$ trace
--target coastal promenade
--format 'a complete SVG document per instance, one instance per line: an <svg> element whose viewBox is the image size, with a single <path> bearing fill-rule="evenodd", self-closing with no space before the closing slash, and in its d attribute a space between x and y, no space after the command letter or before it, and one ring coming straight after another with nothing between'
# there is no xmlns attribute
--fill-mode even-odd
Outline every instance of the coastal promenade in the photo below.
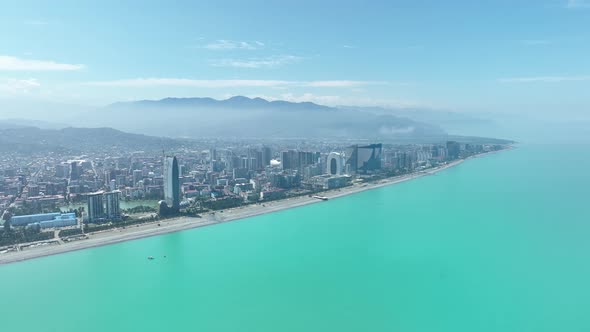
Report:
<svg viewBox="0 0 590 332"><path fill-rule="evenodd" d="M31 248L21 251L0 254L0 264L6 264L46 256L112 244L154 236L227 222L312 204L325 202L317 198L305 196L255 204L204 214L200 217L182 217L169 219L123 228L117 228L95 233L88 233L88 239L45 246ZM356 184L348 187L323 192L322 196L332 199L411 180L424 176L431 175L462 163L467 159L461 159L442 166L397 177L390 178L371 183Z"/></svg>

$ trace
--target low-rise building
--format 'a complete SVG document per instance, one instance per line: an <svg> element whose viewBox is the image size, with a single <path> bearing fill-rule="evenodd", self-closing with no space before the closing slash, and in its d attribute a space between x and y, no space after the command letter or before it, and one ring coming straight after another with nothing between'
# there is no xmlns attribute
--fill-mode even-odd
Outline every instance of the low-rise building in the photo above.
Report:
<svg viewBox="0 0 590 332"><path fill-rule="evenodd" d="M327 175L323 175L312 177L309 182L314 190L327 190L345 187L350 183L352 177L348 175L331 175L325 174Z"/></svg>
<svg viewBox="0 0 590 332"><path fill-rule="evenodd" d="M26 226L34 224L39 224L41 228L48 228L63 227L77 225L77 221L75 213L49 213L45 214L26 215L20 216L13 216L11 219L11 226Z"/></svg>

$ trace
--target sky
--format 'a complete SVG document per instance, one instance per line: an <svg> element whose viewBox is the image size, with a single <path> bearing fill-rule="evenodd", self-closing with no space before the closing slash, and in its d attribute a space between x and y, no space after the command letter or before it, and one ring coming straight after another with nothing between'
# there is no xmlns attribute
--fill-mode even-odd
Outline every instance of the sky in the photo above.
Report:
<svg viewBox="0 0 590 332"><path fill-rule="evenodd" d="M590 109L590 0L468 1L166 1L0 1L0 98L6 106L15 101L34 101L99 106L119 101L173 97L202 97L225 98L236 95L295 101L310 101L328 105L359 105L427 108L486 114L498 113L545 117L566 115L571 119L589 119Z"/></svg>

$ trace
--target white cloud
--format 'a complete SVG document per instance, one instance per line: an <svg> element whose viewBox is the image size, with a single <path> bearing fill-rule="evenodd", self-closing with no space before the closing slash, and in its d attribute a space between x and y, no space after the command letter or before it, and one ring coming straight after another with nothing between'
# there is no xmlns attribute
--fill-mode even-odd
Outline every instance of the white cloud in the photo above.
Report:
<svg viewBox="0 0 590 332"><path fill-rule="evenodd" d="M379 84L388 84L384 82L356 81L346 80L340 81L336 80L328 81L297 81L275 80L202 80L175 78L135 78L133 79L128 79L109 81L104 81L88 82L84 85L96 86L115 87L148 87L167 86L188 87L211 88L249 87L275 87L279 88L286 87L302 87L325 88L347 88Z"/></svg>
<svg viewBox="0 0 590 332"><path fill-rule="evenodd" d="M322 105L333 106L369 106L392 107L398 108L417 107L427 107L427 105L425 104L413 101L396 99L385 99L373 98L365 96L339 95L319 95L307 92L302 94L285 93L274 96L264 95L247 95L251 98L259 97L270 101L279 100L283 100L291 102L311 102ZM231 95L226 95L225 97L231 97Z"/></svg>
<svg viewBox="0 0 590 332"><path fill-rule="evenodd" d="M319 104L328 105L336 105L340 103L342 99L342 96L332 95L317 95L310 93L305 93L300 95L296 95L291 93L280 94L279 98L274 98L277 100L283 100L293 102L311 102Z"/></svg>
<svg viewBox="0 0 590 332"><path fill-rule="evenodd" d="M590 0L568 0L566 7L572 9L586 8L590 8Z"/></svg>
<svg viewBox="0 0 590 332"><path fill-rule="evenodd" d="M223 59L211 61L211 65L217 67L224 67L247 68L255 69L260 68L270 68L277 67L289 64L300 61L303 58L301 57L290 55L284 55L282 56L274 56L262 58L251 58L243 60L237 59Z"/></svg>
<svg viewBox="0 0 590 332"><path fill-rule="evenodd" d="M405 127L401 128L390 126L382 126L379 130L380 134L385 135L386 135L407 134L412 133L416 130L414 126Z"/></svg>
<svg viewBox="0 0 590 332"><path fill-rule="evenodd" d="M217 40L204 46L204 48L211 50L254 50L262 48L265 46L263 42L257 41L252 42L240 41L225 40Z"/></svg>
<svg viewBox="0 0 590 332"><path fill-rule="evenodd" d="M314 87L327 87L338 88L353 87L357 87L369 85L379 85L388 84L385 82L373 82L365 81L343 80L330 80L326 81L316 81L308 82L307 86Z"/></svg>
<svg viewBox="0 0 590 332"><path fill-rule="evenodd" d="M573 81L586 81L590 80L590 76L584 75L580 76L547 76L525 77L502 78L497 81L507 83L516 82L516 83L539 82L553 83Z"/></svg>
<svg viewBox="0 0 590 332"><path fill-rule="evenodd" d="M143 87L166 86L190 87L213 88L244 87L266 87L285 86L290 84L290 81L270 80L200 80L176 78L136 78L134 79L129 79L110 81L87 82L86 85L99 86L124 87Z"/></svg>
<svg viewBox="0 0 590 332"><path fill-rule="evenodd" d="M39 60L33 60L17 58L18 57L0 55L0 71L66 71L79 70L85 67L84 65L78 64L70 64L58 63L53 61Z"/></svg>
<svg viewBox="0 0 590 332"><path fill-rule="evenodd" d="M29 93L37 88L41 86L41 85L37 80L33 78L29 79L14 79L10 78L8 79L0 79L0 93L13 95L16 94Z"/></svg>

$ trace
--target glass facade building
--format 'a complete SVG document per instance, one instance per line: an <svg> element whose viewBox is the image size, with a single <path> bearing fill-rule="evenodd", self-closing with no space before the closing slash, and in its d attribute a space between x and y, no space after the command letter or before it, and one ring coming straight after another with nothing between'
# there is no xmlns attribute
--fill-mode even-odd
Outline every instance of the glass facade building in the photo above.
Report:
<svg viewBox="0 0 590 332"><path fill-rule="evenodd" d="M179 210L180 206L180 188L179 169L178 162L176 157L167 156L164 160L164 199L169 208L171 208L175 210Z"/></svg>
<svg viewBox="0 0 590 332"><path fill-rule="evenodd" d="M346 166L351 174L366 174L381 169L382 151L382 144L371 144L362 146L356 145L350 146L346 151Z"/></svg>

